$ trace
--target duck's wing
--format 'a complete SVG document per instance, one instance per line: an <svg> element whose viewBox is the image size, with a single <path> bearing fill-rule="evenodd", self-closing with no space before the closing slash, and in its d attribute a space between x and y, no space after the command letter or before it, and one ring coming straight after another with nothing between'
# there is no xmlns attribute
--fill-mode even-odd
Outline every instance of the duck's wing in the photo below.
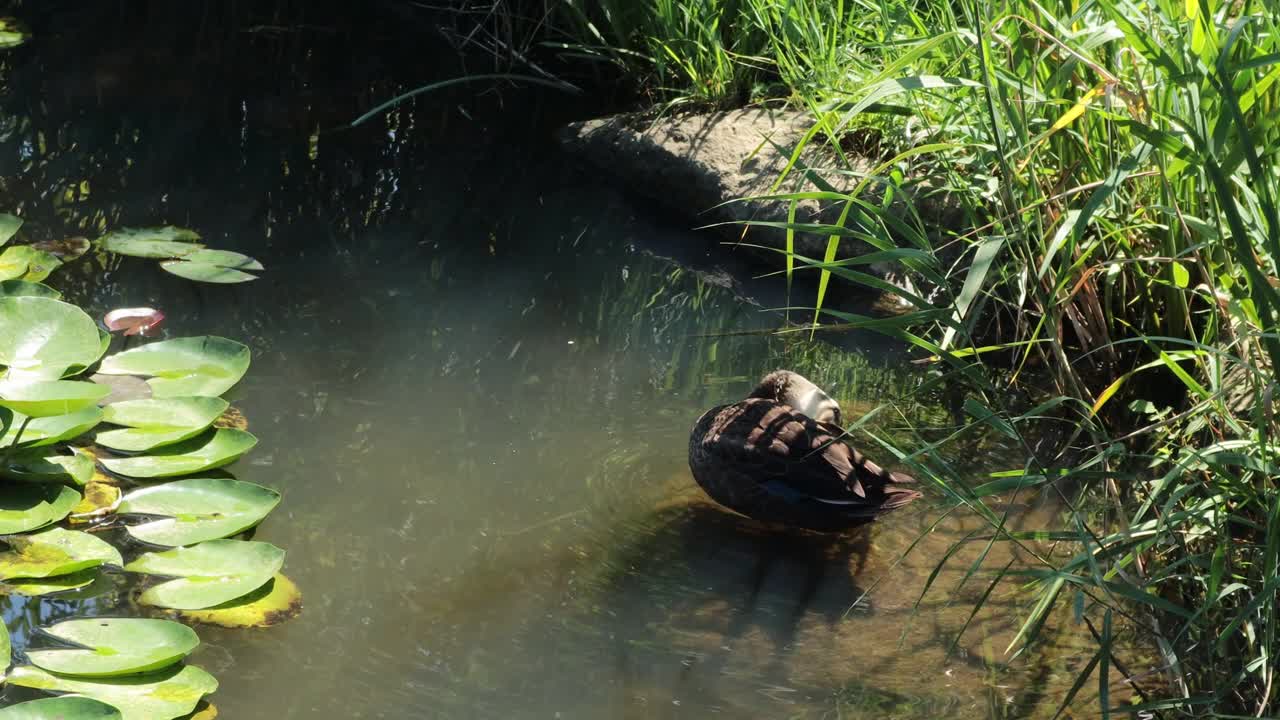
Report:
<svg viewBox="0 0 1280 720"><path fill-rule="evenodd" d="M887 472L841 441L843 431L834 426L819 423L788 406L770 400L754 398L710 411L695 428L695 441L701 445L699 452L708 453L723 467L737 466L753 468L752 476L774 494L801 496L835 505L865 505L887 510L913 500L919 494L905 489L903 494L885 492L897 482L912 482L907 476Z"/></svg>

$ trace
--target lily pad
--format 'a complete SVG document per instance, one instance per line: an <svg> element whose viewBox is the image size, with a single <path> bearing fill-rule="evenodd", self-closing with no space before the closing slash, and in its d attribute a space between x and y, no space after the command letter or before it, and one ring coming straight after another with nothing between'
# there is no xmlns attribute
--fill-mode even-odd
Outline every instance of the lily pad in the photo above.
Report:
<svg viewBox="0 0 1280 720"><path fill-rule="evenodd" d="M183 659L200 644L200 640L191 628L172 620L137 618L88 618L63 621L41 630L53 637L79 647L74 648L28 649L26 654L32 664L47 671L67 676L86 677L108 677L146 673L165 668Z"/></svg>
<svg viewBox="0 0 1280 720"><path fill-rule="evenodd" d="M218 683L209 673L195 666L171 667L157 672L136 676L95 679L78 679L55 675L34 666L20 666L12 670L7 679L10 684L54 692L74 693L92 698L113 706L120 710L124 720L171 720L190 713L204 695L217 691Z"/></svg>
<svg viewBox="0 0 1280 720"><path fill-rule="evenodd" d="M22 226L24 221L20 218L11 214L5 213L0 213L0 245L6 244L17 232ZM0 18L0 34L9 29L10 19ZM0 41L0 47L5 47L2 41Z"/></svg>
<svg viewBox="0 0 1280 720"><path fill-rule="evenodd" d="M44 417L69 414L94 405L109 395L111 388L91 382L60 380L49 380L26 383L0 382L0 405L31 417Z"/></svg>
<svg viewBox="0 0 1280 720"><path fill-rule="evenodd" d="M283 566L285 552L276 546L263 542L232 540L213 540L198 545L142 555L124 567L129 571L177 578L151 587L141 594L141 602L153 606L183 610L197 610L213 607L248 594L266 584Z"/></svg>
<svg viewBox="0 0 1280 720"><path fill-rule="evenodd" d="M19 279L26 275L35 256L35 252L27 245L17 245L5 248L0 254L0 280L8 280Z"/></svg>
<svg viewBox="0 0 1280 720"><path fill-rule="evenodd" d="M7 366L6 377L10 382L27 382L43 380L58 380L72 367L86 367L96 361L101 351L98 329L93 320L76 306L46 297L21 296L0 298L0 364Z"/></svg>
<svg viewBox="0 0 1280 720"><path fill-rule="evenodd" d="M12 18L0 18L0 48L6 49L16 47L25 43L29 37L27 32ZM0 240L0 245L9 238L5 237ZM14 227L10 232L10 235L18 228ZM7 216L16 220L13 216ZM17 223L21 224L20 219Z"/></svg>
<svg viewBox="0 0 1280 720"><path fill-rule="evenodd" d="M179 260L170 260L160 263L163 269L173 274L192 280L215 283L237 283L258 279L247 271L260 271L264 269L261 263L252 257L232 251L209 249L201 249L184 256Z"/></svg>
<svg viewBox="0 0 1280 720"><path fill-rule="evenodd" d="M276 574L271 581L247 595L207 609L177 611L176 615L185 621L231 628L268 627L280 624L297 616L302 611L302 595L296 584L283 574Z"/></svg>
<svg viewBox="0 0 1280 720"><path fill-rule="evenodd" d="M160 519L127 527L128 532L137 539L157 545L182 546L235 535L259 523L280 501L280 494L257 484L224 478L194 478L143 488L129 493L120 503L116 513L164 516Z"/></svg>
<svg viewBox="0 0 1280 720"><path fill-rule="evenodd" d="M241 343L215 336L201 336L156 342L110 356L103 360L98 372L110 375L135 375L154 376L148 382L155 397L204 396L217 396L229 389L244 375L250 365L250 350Z"/></svg>
<svg viewBox="0 0 1280 720"><path fill-rule="evenodd" d="M216 397L195 396L191 397L156 398L114 403L104 408L104 421L118 425L127 426L127 429L104 431L97 434L95 441L104 447L127 452L141 452L182 441L199 434L211 425L230 405L224 400Z"/></svg>
<svg viewBox="0 0 1280 720"><path fill-rule="evenodd" d="M25 579L13 579L0 586L0 593L24 596L40 596L75 590L88 586L100 576L97 568L93 568L74 573L47 578Z"/></svg>
<svg viewBox="0 0 1280 720"><path fill-rule="evenodd" d="M0 281L0 297L41 297L55 299L61 298L61 293L48 286L41 283L18 279Z"/></svg>
<svg viewBox="0 0 1280 720"><path fill-rule="evenodd" d="M10 635L7 626L4 622L0 622L0 660L3 664L3 671L7 670L12 661L12 647Z"/></svg>
<svg viewBox="0 0 1280 720"><path fill-rule="evenodd" d="M119 710L113 706L88 697L76 696L64 696L34 700L0 709L0 720L122 720L123 716Z"/></svg>
<svg viewBox="0 0 1280 720"><path fill-rule="evenodd" d="M23 450L9 454L0 460L0 477L21 482L68 482L83 486L90 481L94 473L94 456L84 451L74 451L70 454L36 448Z"/></svg>
<svg viewBox="0 0 1280 720"><path fill-rule="evenodd" d="M256 445L257 439L252 434L242 431L226 429L218 429L180 443L163 447L151 454L124 458L104 458L100 461L106 469L117 474L135 478L153 478L172 477L189 474L219 467L233 462Z"/></svg>
<svg viewBox="0 0 1280 720"><path fill-rule="evenodd" d="M0 448L8 447L16 443L23 447L42 447L75 438L91 430L99 424L104 413L99 407L89 407L70 414L36 418L27 420L26 416L3 409L0 413L0 420L6 429L0 436ZM4 423L4 414L9 414L10 419Z"/></svg>
<svg viewBox="0 0 1280 720"><path fill-rule="evenodd" d="M33 534L11 536L7 541L12 550L0 554L0 579L6 580L14 578L44 578L70 574L105 564L123 566L123 560L118 550L108 543L89 533L54 527Z"/></svg>
<svg viewBox="0 0 1280 720"><path fill-rule="evenodd" d="M111 252L143 258L163 259L182 257L203 248L203 245L197 242L200 238L199 234L189 229L167 226L166 227L135 229L123 229L111 232L97 239L99 246Z"/></svg>
<svg viewBox="0 0 1280 720"><path fill-rule="evenodd" d="M19 484L0 487L0 535L22 533L37 529L58 521L65 517L80 500L80 493L63 485L41 484Z"/></svg>

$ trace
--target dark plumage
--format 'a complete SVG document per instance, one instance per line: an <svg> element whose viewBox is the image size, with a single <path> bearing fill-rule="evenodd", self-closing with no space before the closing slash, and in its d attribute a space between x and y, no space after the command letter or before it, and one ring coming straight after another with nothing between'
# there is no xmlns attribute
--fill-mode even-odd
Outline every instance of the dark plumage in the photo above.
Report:
<svg viewBox="0 0 1280 720"><path fill-rule="evenodd" d="M886 471L843 442L839 406L828 395L797 373L778 371L767 375L745 400L709 410L696 423L690 436L689 461L695 480L716 502L754 519L826 532L838 531L862 525L921 496L920 492L903 486L915 480L900 473Z"/></svg>

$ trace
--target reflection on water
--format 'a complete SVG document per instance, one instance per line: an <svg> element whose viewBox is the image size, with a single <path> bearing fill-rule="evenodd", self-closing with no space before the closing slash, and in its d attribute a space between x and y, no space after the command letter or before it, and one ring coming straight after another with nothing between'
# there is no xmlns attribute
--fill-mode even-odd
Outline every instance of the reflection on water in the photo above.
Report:
<svg viewBox="0 0 1280 720"><path fill-rule="evenodd" d="M690 271L646 251L698 246L668 221L641 213L559 157L550 132L575 112L559 98L468 90L428 96L359 131L321 133L400 89L455 73L446 55L432 69L393 61L388 46L433 53L411 38L430 31L369 8L333 16L309 6L295 25L209 2L198 28L164 2L128 16L54 3L22 8L38 39L2 62L7 120L0 149L6 205L22 210L36 236L169 221L199 229L215 246L248 251L268 265L263 281L232 288L192 285L134 259L87 257L60 279L94 310L148 304L164 309L171 334L225 334L254 346L254 367L231 396L262 444L233 470L239 477L280 489L286 498L257 535L288 550L287 571L304 589L306 611L290 624L264 631L199 630L205 642L194 658L222 681L215 699L225 717L800 718L1050 716L1089 654L1066 619L1040 654L1007 664L1005 652L1029 599L1017 586L1000 585L973 619L969 609L987 591L988 574L960 582L987 543L974 541L951 560L922 599L926 580L952 543L982 528L976 519L951 516L929 532L940 508L921 501L865 532L835 539L771 533L705 502L685 466L687 431L703 408L740 396L766 370L785 365L810 375L852 405L872 407L919 386L920 375L874 366L878 358L759 335L724 335L777 322L726 288L723 275ZM126 580L111 576L84 593L40 600L0 599L19 648L33 626L77 614L125 611ZM1028 562L1003 542L991 548L984 568ZM1013 524L1040 528L1047 520L1031 510ZM928 409L900 406L918 420Z"/></svg>

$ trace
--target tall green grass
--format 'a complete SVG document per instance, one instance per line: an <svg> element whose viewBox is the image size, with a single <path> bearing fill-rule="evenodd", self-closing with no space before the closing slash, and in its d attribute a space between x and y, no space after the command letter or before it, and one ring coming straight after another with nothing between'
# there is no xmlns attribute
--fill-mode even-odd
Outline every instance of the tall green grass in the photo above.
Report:
<svg viewBox="0 0 1280 720"><path fill-rule="evenodd" d="M563 0L574 14L564 27L582 47L652 76L663 100L733 102L776 84L793 104L814 114L814 131L804 142L838 141L858 126L884 127L896 151L870 174L852 175L836 150L810 191L781 196L836 204L846 209L837 225L797 228L833 238L825 258L788 256L787 271L890 290L862 267L867 259L837 257L837 237L856 236L931 294L897 291L915 309L892 320L849 315L813 302L825 324L875 328L913 344L939 383L963 389L963 424L955 433L993 432L1024 448L1027 461L974 486L962 460L940 455L938 438L918 437L913 445L885 444L955 502L985 516L995 530L984 543L1023 543L1040 565L1011 578L1009 569L972 565L970 582L1024 581L1034 593L1011 653L1030 648L1059 608L1068 608L1097 640L1097 651L1074 684L1098 683L1102 716L1145 710L1170 717L1277 716L1277 592L1280 588L1280 506L1275 367L1280 367L1280 280L1280 6L1255 0L1001 0L994 2L913 2L906 0L763 0L621 3ZM1143 704L1109 708L1108 673L1138 673L1115 650L1112 628L1120 622L1136 628L1155 644L1163 661L1155 673L1131 677ZM987 502L1040 494L1055 495L1064 507L1061 525L1030 535L1006 530L1006 514ZM903 199L946 202L965 219L955 227L938 228L903 206ZM1033 401L1015 408L1006 399L1015 386Z"/></svg>

